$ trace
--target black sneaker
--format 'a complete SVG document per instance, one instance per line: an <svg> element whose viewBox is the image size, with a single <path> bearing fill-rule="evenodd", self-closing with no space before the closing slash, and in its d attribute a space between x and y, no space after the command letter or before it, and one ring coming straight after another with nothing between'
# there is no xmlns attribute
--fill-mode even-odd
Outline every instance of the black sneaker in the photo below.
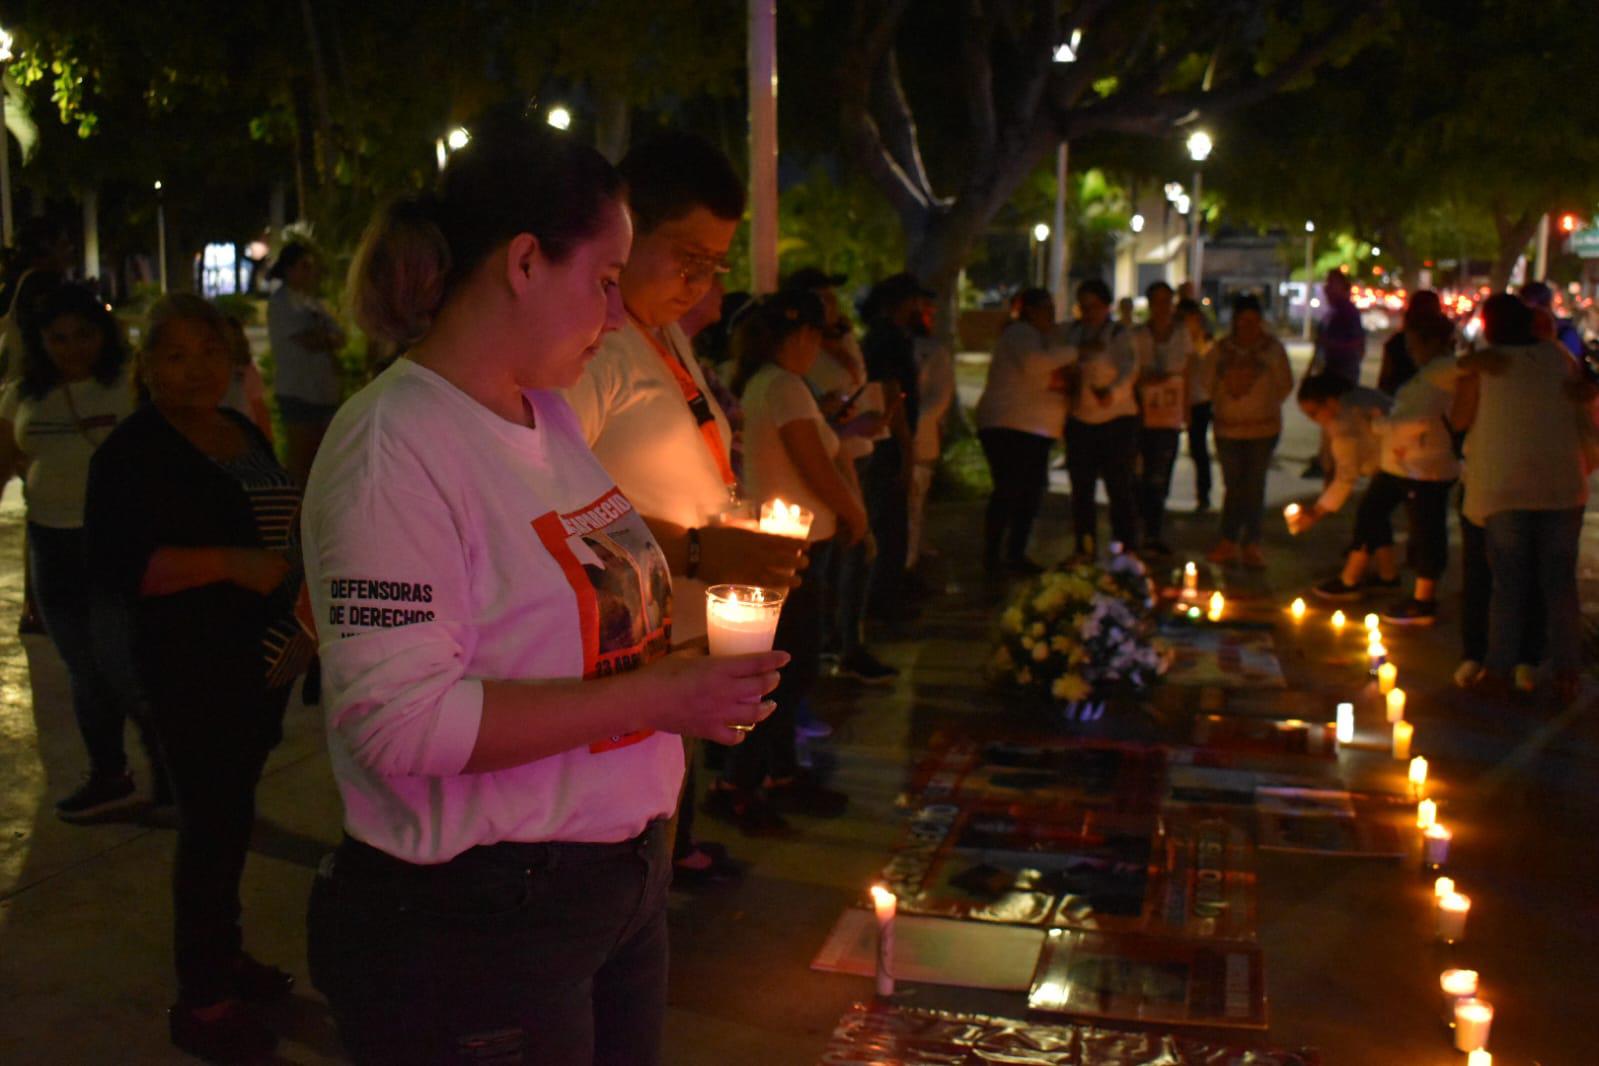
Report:
<svg viewBox="0 0 1599 1066"><path fill-rule="evenodd" d="M1418 600L1414 598L1409 598L1384 609L1379 613L1382 621L1401 626L1432 626L1436 621L1437 608L1434 602Z"/></svg>
<svg viewBox="0 0 1599 1066"><path fill-rule="evenodd" d="M839 661L837 672L838 676L849 678L864 684L882 686L891 685L900 674L896 668L882 662L862 647Z"/></svg>
<svg viewBox="0 0 1599 1066"><path fill-rule="evenodd" d="M237 1000L226 1000L216 1006L221 1011L212 1017L201 1017L196 1010L211 1012L212 1008L195 1008L179 1002L169 1009L169 1035L174 1045L190 1054L212 1063L249 1063L270 1054L276 1047L278 1036Z"/></svg>
<svg viewBox="0 0 1599 1066"><path fill-rule="evenodd" d="M116 775L90 774L83 785L55 805L57 815L64 821L73 822L87 819L132 805L136 802L134 781L130 773L124 772Z"/></svg>
<svg viewBox="0 0 1599 1066"><path fill-rule="evenodd" d="M1314 586L1311 591L1313 595L1319 599L1336 602L1343 602L1357 600L1362 596L1362 587L1344 584L1340 576L1336 576Z"/></svg>

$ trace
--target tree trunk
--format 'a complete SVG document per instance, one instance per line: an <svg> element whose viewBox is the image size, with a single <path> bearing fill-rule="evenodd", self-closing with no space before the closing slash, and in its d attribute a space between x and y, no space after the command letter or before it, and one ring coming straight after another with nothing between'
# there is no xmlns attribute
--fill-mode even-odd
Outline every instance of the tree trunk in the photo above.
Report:
<svg viewBox="0 0 1599 1066"><path fill-rule="evenodd" d="M316 113L315 165L318 187L326 183L333 163L333 125L331 111L329 82L321 39L310 0L301 0L300 7L306 32L312 72Z"/></svg>
<svg viewBox="0 0 1599 1066"><path fill-rule="evenodd" d="M1536 231L1540 214L1531 210L1523 211L1520 216L1513 219L1497 207L1494 211L1494 221L1498 237L1498 246L1490 276L1490 286L1496 292L1504 290L1508 285L1516 260L1523 254Z"/></svg>

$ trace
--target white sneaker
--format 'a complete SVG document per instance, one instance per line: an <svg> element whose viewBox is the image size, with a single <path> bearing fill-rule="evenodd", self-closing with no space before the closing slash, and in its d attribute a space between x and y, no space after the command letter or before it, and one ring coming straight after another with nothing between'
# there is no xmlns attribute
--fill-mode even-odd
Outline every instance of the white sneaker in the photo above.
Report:
<svg viewBox="0 0 1599 1066"><path fill-rule="evenodd" d="M1530 693L1536 691L1538 683L1537 667L1531 664L1522 663L1515 666L1513 677L1514 686L1519 692Z"/></svg>
<svg viewBox="0 0 1599 1066"><path fill-rule="evenodd" d="M1476 661L1467 659L1460 663L1453 675L1454 684L1461 688L1468 688L1484 673L1484 665Z"/></svg>

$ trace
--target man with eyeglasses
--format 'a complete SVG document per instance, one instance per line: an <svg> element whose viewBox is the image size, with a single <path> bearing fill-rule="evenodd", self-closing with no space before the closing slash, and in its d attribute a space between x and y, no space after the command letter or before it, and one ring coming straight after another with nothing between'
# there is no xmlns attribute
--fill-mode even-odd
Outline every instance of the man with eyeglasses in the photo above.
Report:
<svg viewBox="0 0 1599 1066"><path fill-rule="evenodd" d="M705 636L705 588L718 583L742 583L782 589L794 585L802 554L799 542L715 522L738 500L738 481L730 461L731 430L724 411L714 398L679 322L702 298L716 276L727 273L726 256L744 211L744 186L726 157L707 141L687 133L668 133L633 148L618 166L627 184L635 238L619 283L629 322L605 336L579 382L566 394L598 459L646 520L670 562L673 580L672 639L679 647ZM740 823L749 832L784 828L775 811L762 810Z"/></svg>

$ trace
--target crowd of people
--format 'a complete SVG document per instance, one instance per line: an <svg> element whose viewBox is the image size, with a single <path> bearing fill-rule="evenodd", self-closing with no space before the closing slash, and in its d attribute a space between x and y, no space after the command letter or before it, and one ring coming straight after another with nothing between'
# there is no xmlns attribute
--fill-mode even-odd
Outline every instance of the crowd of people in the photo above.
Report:
<svg viewBox="0 0 1599 1066"><path fill-rule="evenodd" d="M812 710L821 676L888 685L898 672L873 653L868 633L904 634L917 616L928 490L955 402L954 357L934 336L935 294L909 273L877 280L859 307L859 340L843 297L853 279L806 266L761 297L721 290L745 195L730 161L702 138L671 132L635 146L618 166L557 132L520 120L485 122L427 192L384 206L362 238L343 298L378 371L351 396L342 319L323 298L321 257L302 242L278 250L267 314L273 374L263 382L241 322L191 293L160 298L131 350L115 315L91 289L68 280L71 245L44 221L26 227L5 281L0 463L26 480L29 593L66 667L89 773L55 808L63 820L89 821L140 798L122 738L132 722L151 762L150 803L175 809L173 1042L205 1059L236 1062L269 1051L277 1039L250 1004L287 994L293 977L245 952L239 892L261 774L300 678L305 702L322 704L344 835L316 875L307 918L310 973L358 1062L658 1062L666 983L665 890L737 878L743 864L697 833L696 808L751 837L794 835L792 816L838 817L849 802L805 765L803 744L830 729ZM1332 306L1296 400L1323 431L1326 489L1301 510L1305 528L1359 496L1354 536L1339 573L1314 591L1335 601L1401 586L1390 514L1406 504L1414 588L1383 613L1401 625L1435 619L1453 484L1463 476L1465 685L1527 688L1546 654L1560 694L1576 684L1575 553L1595 437L1584 380L1539 289L1486 301L1484 345L1457 358L1458 332L1428 293L1417 293L1373 391L1358 385L1365 340L1341 273L1325 283ZM1193 294L1151 284L1145 320L1090 279L1065 323L1044 289L1021 290L995 346L974 422L995 483L984 517L983 567L998 578L1039 572L1029 547L1057 445L1065 445L1075 556L1113 544L1165 558L1168 497L1185 434L1201 513L1211 509L1211 435L1224 490L1211 561L1260 568L1266 480L1295 380L1254 296L1236 298L1222 336ZM707 590L729 583L785 594L773 651L706 656ZM780 498L813 514L805 541L760 530L753 507ZM1110 537L1101 541L1095 494L1107 492Z"/></svg>
<svg viewBox="0 0 1599 1066"><path fill-rule="evenodd" d="M1451 500L1458 500L1463 556L1460 612L1463 647L1455 682L1493 695L1538 689L1545 664L1552 694L1567 703L1577 694L1580 641L1575 562L1589 475L1599 463L1594 381L1581 335L1555 312L1554 292L1541 281L1484 300L1472 343L1430 289L1414 292L1400 328L1385 342L1375 388L1360 385L1367 336L1346 275L1332 270L1322 285L1327 302L1309 366L1296 386L1284 345L1267 330L1258 298L1245 293L1232 300L1228 332L1211 340L1205 309L1159 281L1147 287L1144 323L1112 319L1109 287L1095 278L1078 286L1076 316L1058 324L1049 292L1022 289L993 351L975 419L995 484L985 515L984 562L991 573L1030 574L1042 568L1026 554L1056 445L1064 445L1076 556L1093 555L1098 531L1095 492L1104 483L1112 543L1157 560L1172 554L1163 537L1165 508L1182 429L1187 428L1199 515L1208 511L1211 480L1207 430L1214 435L1225 495L1209 561L1260 569L1266 485L1289 396L1321 431L1321 446L1305 474L1325 481L1322 492L1293 506L1290 532L1302 533L1356 499L1353 533L1336 573L1309 591L1335 604L1386 596L1379 615L1393 625L1431 625L1438 617L1438 587L1447 567ZM1405 596L1391 516L1403 504L1408 524L1406 560L1414 581Z"/></svg>

